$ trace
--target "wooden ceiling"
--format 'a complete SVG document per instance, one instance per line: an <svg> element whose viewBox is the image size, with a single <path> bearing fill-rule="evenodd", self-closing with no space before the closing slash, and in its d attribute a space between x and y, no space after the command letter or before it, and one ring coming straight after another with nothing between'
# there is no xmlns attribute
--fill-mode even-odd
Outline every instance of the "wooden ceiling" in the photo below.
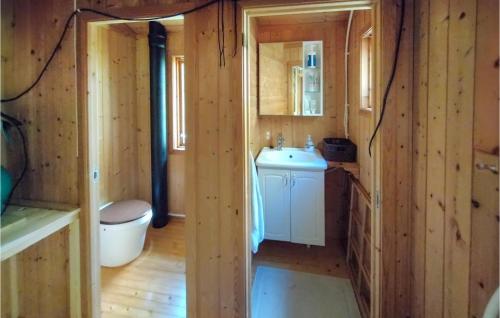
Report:
<svg viewBox="0 0 500 318"><path fill-rule="evenodd" d="M110 27L123 33L128 33L139 34L143 35L148 33L149 29L148 26L148 22L128 22L124 23L117 23L109 24ZM165 26L167 32L182 32L184 29L184 18L174 18L176 19L159 20L160 23Z"/></svg>
<svg viewBox="0 0 500 318"><path fill-rule="evenodd" d="M259 26L270 25L282 25L295 24L316 23L347 20L349 16L349 11L337 11L339 12L315 13L306 13L289 15L269 16L255 17L256 21Z"/></svg>
<svg viewBox="0 0 500 318"><path fill-rule="evenodd" d="M183 31L184 27L184 19L171 19L167 20L161 20L157 22L159 22L163 25L164 25L168 33L169 32L179 32ZM126 25L130 27L135 33L140 34L147 34L148 32L148 23L146 22L134 22L130 23L126 23Z"/></svg>

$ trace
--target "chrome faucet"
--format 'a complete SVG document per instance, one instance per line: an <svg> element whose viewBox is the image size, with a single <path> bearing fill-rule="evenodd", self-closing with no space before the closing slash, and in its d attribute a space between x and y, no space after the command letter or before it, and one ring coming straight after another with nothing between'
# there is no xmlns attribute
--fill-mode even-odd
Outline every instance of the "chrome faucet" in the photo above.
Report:
<svg viewBox="0 0 500 318"><path fill-rule="evenodd" d="M276 150L277 150L281 151L285 143L285 139L282 134L283 133L279 133L277 137L277 145Z"/></svg>

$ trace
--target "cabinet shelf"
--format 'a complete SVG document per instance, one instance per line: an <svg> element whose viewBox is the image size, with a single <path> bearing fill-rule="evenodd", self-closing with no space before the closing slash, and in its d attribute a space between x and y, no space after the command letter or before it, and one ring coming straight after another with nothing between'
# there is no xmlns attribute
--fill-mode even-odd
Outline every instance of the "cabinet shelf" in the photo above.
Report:
<svg viewBox="0 0 500 318"><path fill-rule="evenodd" d="M366 191L356 178L351 177L351 193L349 215L348 253L347 262L353 278L353 288L361 310L362 316L366 318L370 316L370 268L371 246L370 227L371 215L370 198Z"/></svg>
<svg viewBox="0 0 500 318"><path fill-rule="evenodd" d="M78 218L79 208L62 211L60 210L14 205L10 205L3 216L1 217L2 223L0 230L1 242L1 259L2 261L22 251L68 225Z"/></svg>
<svg viewBox="0 0 500 318"><path fill-rule="evenodd" d="M303 64L303 71L304 69L302 91L303 95L302 104L302 114L305 116L322 116L324 111L323 108L323 68L322 64L323 56L323 45L322 41L305 41L302 46ZM309 59L311 51L315 53L314 63L309 63Z"/></svg>
<svg viewBox="0 0 500 318"><path fill-rule="evenodd" d="M15 270L17 267L17 255L32 246L64 228L68 228L68 239L67 244L68 258L65 265L68 269L69 277L63 278L68 280L68 286L70 286L68 298L71 317L78 317L81 310L80 277L80 257L79 208L65 204L38 201L18 200L8 207L4 214L1 217L1 224L0 233L1 243L0 247L2 264L6 263L10 268ZM19 291L16 281L11 279L8 284L11 292L17 294ZM16 302L11 305L12 312L19 312L19 303ZM37 275L37 272L30 272L30 277L23 277L24 280L31 279L33 275ZM47 249L46 253L52 252L52 249Z"/></svg>

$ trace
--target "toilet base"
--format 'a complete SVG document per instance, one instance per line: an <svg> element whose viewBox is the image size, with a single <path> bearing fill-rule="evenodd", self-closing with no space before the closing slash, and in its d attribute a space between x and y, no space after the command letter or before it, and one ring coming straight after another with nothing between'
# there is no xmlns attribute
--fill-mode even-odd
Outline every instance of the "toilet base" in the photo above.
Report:
<svg viewBox="0 0 500 318"><path fill-rule="evenodd" d="M122 266L136 259L141 253L143 249L147 230L152 217L152 211L148 211L144 216L139 219L133 221L120 224L114 224L110 225L106 224L100 224L100 248L101 266L110 267L115 267Z"/></svg>

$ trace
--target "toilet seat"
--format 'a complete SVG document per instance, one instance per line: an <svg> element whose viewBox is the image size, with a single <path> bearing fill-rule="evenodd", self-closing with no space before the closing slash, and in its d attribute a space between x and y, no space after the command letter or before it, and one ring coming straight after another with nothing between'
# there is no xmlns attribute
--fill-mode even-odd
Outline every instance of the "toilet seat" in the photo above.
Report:
<svg viewBox="0 0 500 318"><path fill-rule="evenodd" d="M151 205L147 202L139 200L126 200L115 202L101 209L100 219L100 223L110 225L127 223L141 218L148 213L151 209Z"/></svg>

